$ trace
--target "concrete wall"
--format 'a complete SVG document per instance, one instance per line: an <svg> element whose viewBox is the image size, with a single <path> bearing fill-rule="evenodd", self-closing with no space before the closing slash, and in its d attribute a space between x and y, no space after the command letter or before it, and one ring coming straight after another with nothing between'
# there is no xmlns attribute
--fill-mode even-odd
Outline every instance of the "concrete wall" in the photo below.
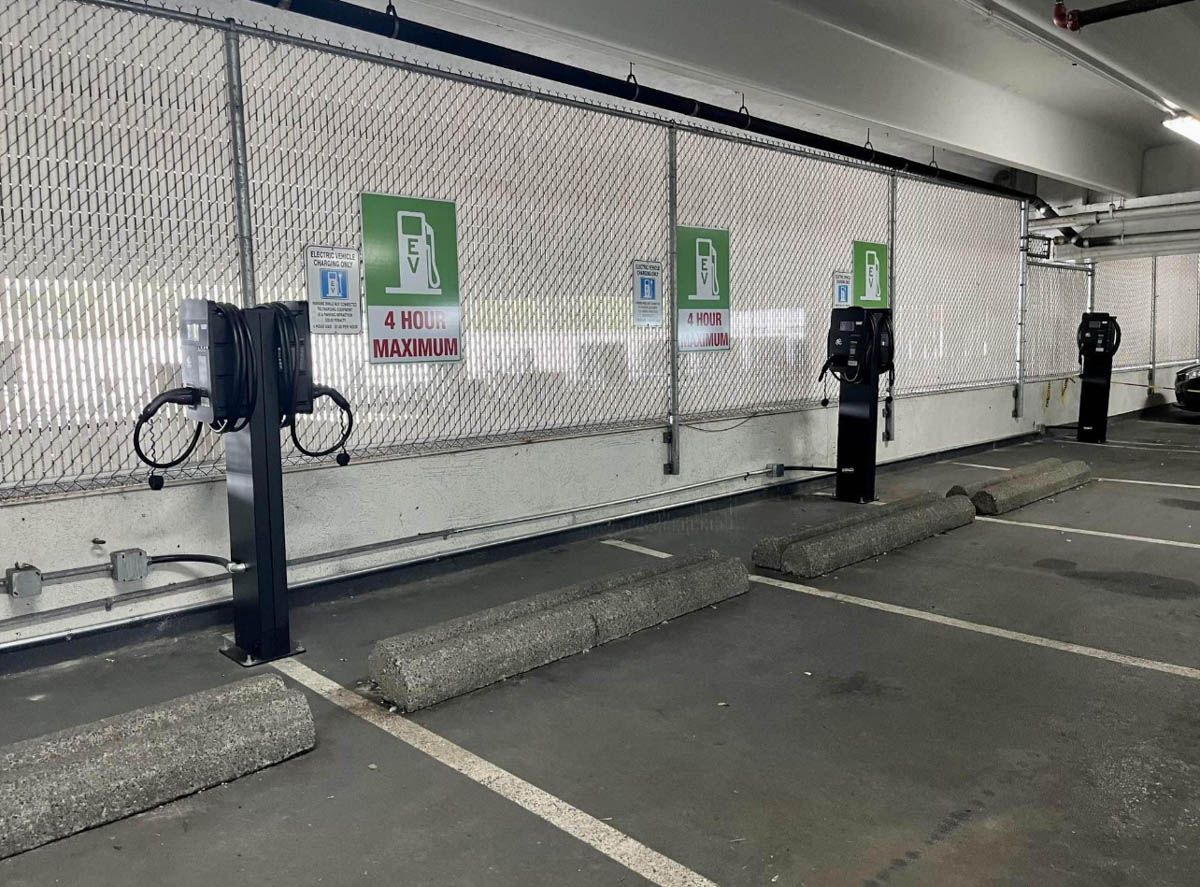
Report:
<svg viewBox="0 0 1200 887"><path fill-rule="evenodd" d="M290 559L302 561L288 571L291 582L326 579L763 487L776 482L763 476L732 477L773 463L828 464L834 459L836 412L831 408L755 418L722 434L684 429L681 439L682 476L670 478L661 474L666 455L659 428L420 457L359 462L346 467L290 471L285 480ZM110 550L138 546L152 553L228 553L224 484L220 482L177 483L158 493L145 488L44 499L0 508L0 560L32 562L45 571L106 563ZM211 566L157 568L146 582L117 585L105 577L47 586L40 597L24 600L0 597L0 648L177 611L229 597L228 580L195 582L215 573ZM1042 425L1074 421L1079 385L1057 381L1026 386L1024 419L1012 419L1012 388L1007 386L902 399L896 403L896 441L880 445L880 461L893 461L1027 433ZM1113 414L1139 409L1148 404L1145 370L1118 374L1112 397ZM454 532L463 528L572 509L586 510L482 529ZM148 592L145 598L105 605L106 599L135 590ZM417 542L397 542L420 533L439 534ZM78 608L64 616L46 612L63 607ZM720 428L735 423L714 421L705 427Z"/></svg>

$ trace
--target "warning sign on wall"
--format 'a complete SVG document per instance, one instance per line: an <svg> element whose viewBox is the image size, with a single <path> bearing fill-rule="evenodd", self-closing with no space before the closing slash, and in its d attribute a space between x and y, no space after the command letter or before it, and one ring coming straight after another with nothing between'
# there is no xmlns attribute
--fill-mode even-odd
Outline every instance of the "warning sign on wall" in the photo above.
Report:
<svg viewBox="0 0 1200 887"><path fill-rule="evenodd" d="M371 363L445 362L461 360L461 315L455 203L449 201L369 193L361 194L366 310Z"/></svg>

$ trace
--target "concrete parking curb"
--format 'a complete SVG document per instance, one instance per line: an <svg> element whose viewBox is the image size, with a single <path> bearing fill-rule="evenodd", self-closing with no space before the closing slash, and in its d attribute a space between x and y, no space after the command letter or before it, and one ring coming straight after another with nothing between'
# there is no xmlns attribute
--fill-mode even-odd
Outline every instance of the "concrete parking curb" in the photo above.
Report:
<svg viewBox="0 0 1200 887"><path fill-rule="evenodd" d="M980 515L993 515L1002 514L1056 494L1088 483L1092 478L1090 468L1085 461L1072 461L1027 476L1011 478L988 486L975 494L971 500Z"/></svg>
<svg viewBox="0 0 1200 887"><path fill-rule="evenodd" d="M267 767L313 748L316 732L307 700L301 692L287 689L278 676L261 676L45 736L31 739L0 749L0 859L90 828L120 819Z"/></svg>
<svg viewBox="0 0 1200 887"><path fill-rule="evenodd" d="M764 539L754 548L754 564L805 578L812 578L969 523L974 519L975 509L970 500L958 496L947 498L933 493L894 503L893 507L863 510L854 520L810 529L796 535Z"/></svg>
<svg viewBox="0 0 1200 887"><path fill-rule="evenodd" d="M369 658L369 673L384 695L405 711L413 711L538 667L742 593L748 589L748 574L742 562L712 553L550 592L377 642Z"/></svg>
<svg viewBox="0 0 1200 887"><path fill-rule="evenodd" d="M1020 477L1028 476L1052 469L1062 464L1061 460L1057 458L1050 458L1014 467L999 477L993 477L981 481L965 484L955 484L946 493L947 497L956 495L972 497L986 488Z"/></svg>

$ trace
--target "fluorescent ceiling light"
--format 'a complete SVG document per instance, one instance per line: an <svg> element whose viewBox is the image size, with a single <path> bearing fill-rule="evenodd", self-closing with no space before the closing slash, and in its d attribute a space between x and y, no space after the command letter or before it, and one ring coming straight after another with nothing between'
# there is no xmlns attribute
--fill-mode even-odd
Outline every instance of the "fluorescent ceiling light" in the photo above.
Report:
<svg viewBox="0 0 1200 887"><path fill-rule="evenodd" d="M1200 119L1190 115L1180 115L1164 120L1164 126L1200 145Z"/></svg>

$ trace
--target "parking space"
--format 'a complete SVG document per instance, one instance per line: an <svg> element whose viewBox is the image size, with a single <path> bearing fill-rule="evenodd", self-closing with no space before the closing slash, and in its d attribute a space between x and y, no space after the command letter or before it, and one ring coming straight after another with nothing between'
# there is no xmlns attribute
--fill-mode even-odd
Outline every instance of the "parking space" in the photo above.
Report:
<svg viewBox="0 0 1200 887"><path fill-rule="evenodd" d="M818 589L944 618L940 623L757 583L741 597L403 718L376 707L373 717L408 726L391 732L313 693L319 744L312 753L194 797L0 862L0 881L6 885L168 883L252 880L262 884L403 882L410 884L787 884L792 885L1191 884L1200 862L1200 673L1169 673L974 630L953 620L1200 670L1200 549L1200 489L1150 485L1200 483L1200 454L1092 447L1043 440L886 469L879 478L885 500L975 479L1049 455L1084 456L1099 476L1148 481L1147 485L1100 481L987 522L980 522L810 581ZM676 556L713 549L746 559L759 537L833 519L857 508L831 499L824 479L787 494L731 501L606 528L593 534L364 580L294 609L295 631L309 647L300 664L343 687L363 690L369 646L379 638L552 588L657 563L654 552ZM210 629L0 677L0 744L237 679L244 673L215 653L221 631ZM1134 440L1158 434L1148 419L1114 421L1109 437ZM1184 546L1074 533L1030 524L1172 540Z"/></svg>

